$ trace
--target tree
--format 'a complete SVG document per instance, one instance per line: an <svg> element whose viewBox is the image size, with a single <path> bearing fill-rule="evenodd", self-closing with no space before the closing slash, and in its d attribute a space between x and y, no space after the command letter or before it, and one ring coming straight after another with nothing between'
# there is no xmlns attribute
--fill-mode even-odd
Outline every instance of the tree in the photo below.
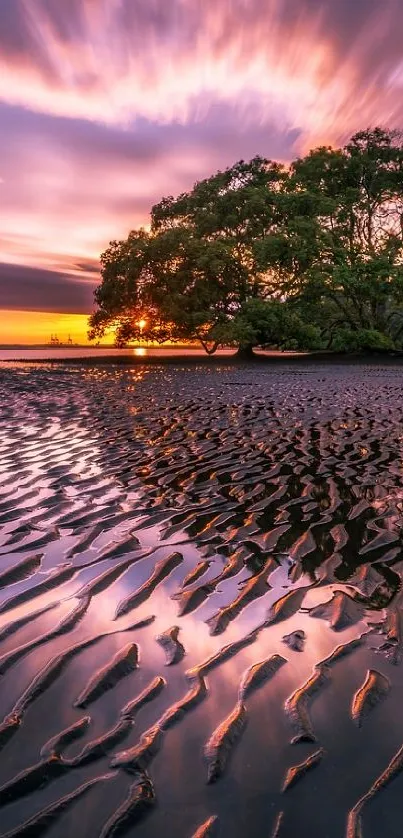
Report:
<svg viewBox="0 0 403 838"><path fill-rule="evenodd" d="M320 329L316 326L305 322L293 306L279 300L266 300L255 298L246 302L231 322L225 324L222 331L221 342L228 345L255 346L272 349L295 350L320 349L321 345Z"/></svg>
<svg viewBox="0 0 403 838"><path fill-rule="evenodd" d="M214 330L233 315L245 297L246 273L241 263L234 258L231 250L223 240L202 240L187 228L178 226L166 229L157 234L140 231L133 231L126 241L112 243L101 257L102 283L96 290L95 297L98 308L90 319L90 338L100 337L109 329L114 329L117 344L122 345L142 337L160 342L199 340L208 352L218 348Z"/></svg>
<svg viewBox="0 0 403 838"><path fill-rule="evenodd" d="M400 135L378 129L357 133L343 149L320 148L293 164L290 180L295 191L308 193L317 204L317 221L319 225L320 260L315 261L305 275L301 296L315 301L326 315L327 327L331 334L338 328L348 327L350 331L371 330L387 334L396 327L396 321L403 317L401 310L403 299L403 247L402 232L403 210L403 151Z"/></svg>
<svg viewBox="0 0 403 838"><path fill-rule="evenodd" d="M281 165L255 157L250 163L240 162L231 168L195 185L192 191L175 198L165 198L151 210L151 232L133 231L125 241L112 243L101 257L102 281L94 296L98 309L90 319L90 338L99 337L108 329L116 329L116 341L120 345L143 336L150 340L175 341L199 340L208 352L214 352L221 343L224 325L230 323L247 300L264 293L264 277L260 274L254 252L254 244L275 224L277 195L285 176ZM140 329L142 320L147 324Z"/></svg>
<svg viewBox="0 0 403 838"><path fill-rule="evenodd" d="M97 308L89 320L89 340L101 337L109 330L114 330L116 344L122 347L133 336L137 336L136 329L140 331L138 324L141 320L144 302L143 298L147 284L147 279L149 235L144 229L131 232L125 241L112 241L107 249L101 256L101 269L102 283L95 289L94 296Z"/></svg>
<svg viewBox="0 0 403 838"><path fill-rule="evenodd" d="M112 242L101 258L102 280L95 294L97 309L90 319L90 337L100 337L108 329L114 329L118 346L140 337L160 341L199 341L209 353L222 344L237 345L247 357L255 346L312 348L320 345L361 349L394 347L403 341L403 148L400 134L378 128L358 133L341 149L322 147L293 162L288 170L278 163L256 156L249 162L241 162L198 183L188 193L164 198L152 208L150 230L133 231L125 241Z"/></svg>

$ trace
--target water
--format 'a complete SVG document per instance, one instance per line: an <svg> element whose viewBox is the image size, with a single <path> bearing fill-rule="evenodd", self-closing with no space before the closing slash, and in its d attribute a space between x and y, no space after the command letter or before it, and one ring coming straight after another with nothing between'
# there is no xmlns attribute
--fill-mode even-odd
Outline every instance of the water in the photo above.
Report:
<svg viewBox="0 0 403 838"><path fill-rule="evenodd" d="M181 357L185 355L190 358L195 357L205 357L206 353L201 349L189 349L136 347L132 349L94 348L50 348L37 349L21 348L0 349L0 361L24 360L35 361L70 359L93 358L97 359L113 357L126 358L136 358ZM221 350L217 353L217 357L226 357L232 355L234 350Z"/></svg>
<svg viewBox="0 0 403 838"><path fill-rule="evenodd" d="M41 834L47 806L56 805L51 838L120 834L151 838L164 834L190 838L210 818L218 816L222 838L271 838L279 822L278 838L308 835L312 838L358 838L361 815L364 838L400 836L401 777L393 781L388 765L395 757L396 775L403 767L401 697L403 687L402 564L403 497L401 368L397 365L229 365L225 359L216 366L95 366L3 365L0 371L0 817L2 835ZM233 724L244 674L276 655L284 660L243 698L245 726ZM281 791L289 768L305 763L295 787ZM77 698L98 678L98 691L86 707L77 706ZM57 742L49 761L49 742L68 728L70 739ZM130 829L113 827L131 806ZM128 715L124 708L142 694L141 706ZM295 631L306 636L299 649L292 641ZM306 760L320 750L317 763L310 769ZM206 783L212 768L216 783ZM36 825L21 829L32 817Z"/></svg>

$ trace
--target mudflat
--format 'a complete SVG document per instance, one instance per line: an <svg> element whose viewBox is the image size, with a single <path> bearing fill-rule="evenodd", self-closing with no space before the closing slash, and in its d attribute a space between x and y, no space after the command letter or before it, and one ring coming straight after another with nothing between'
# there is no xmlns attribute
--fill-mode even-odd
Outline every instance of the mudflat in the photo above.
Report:
<svg viewBox="0 0 403 838"><path fill-rule="evenodd" d="M213 365L168 365L14 364L0 370L0 835L105 838L112 836L241 837L384 838L401 835L400 803L403 785L402 637L403 413L402 367L392 362L349 364L234 365L223 362Z"/></svg>

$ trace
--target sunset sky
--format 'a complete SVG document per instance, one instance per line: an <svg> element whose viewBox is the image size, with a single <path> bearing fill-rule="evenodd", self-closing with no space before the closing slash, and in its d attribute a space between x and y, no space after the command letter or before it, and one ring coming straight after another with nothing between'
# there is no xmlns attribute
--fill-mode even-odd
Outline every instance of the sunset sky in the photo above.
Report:
<svg viewBox="0 0 403 838"><path fill-rule="evenodd" d="M354 131L375 124L403 127L403 0L0 0L0 343L48 341L51 331L84 342L87 320L98 275L98 256L112 238L124 238L131 228L147 223L150 206L164 195L180 193L201 178L240 159L258 154L286 161L320 143L339 143Z"/></svg>

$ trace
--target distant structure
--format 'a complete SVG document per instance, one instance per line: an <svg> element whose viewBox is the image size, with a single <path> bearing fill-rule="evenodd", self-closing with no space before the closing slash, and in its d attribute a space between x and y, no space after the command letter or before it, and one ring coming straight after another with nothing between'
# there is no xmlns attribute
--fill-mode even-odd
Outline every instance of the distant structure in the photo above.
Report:
<svg viewBox="0 0 403 838"><path fill-rule="evenodd" d="M78 344L74 344L70 334L69 334L68 338L66 342L60 341L56 333L55 335L52 334L49 341L48 345L54 347L64 347L69 346L71 347Z"/></svg>

